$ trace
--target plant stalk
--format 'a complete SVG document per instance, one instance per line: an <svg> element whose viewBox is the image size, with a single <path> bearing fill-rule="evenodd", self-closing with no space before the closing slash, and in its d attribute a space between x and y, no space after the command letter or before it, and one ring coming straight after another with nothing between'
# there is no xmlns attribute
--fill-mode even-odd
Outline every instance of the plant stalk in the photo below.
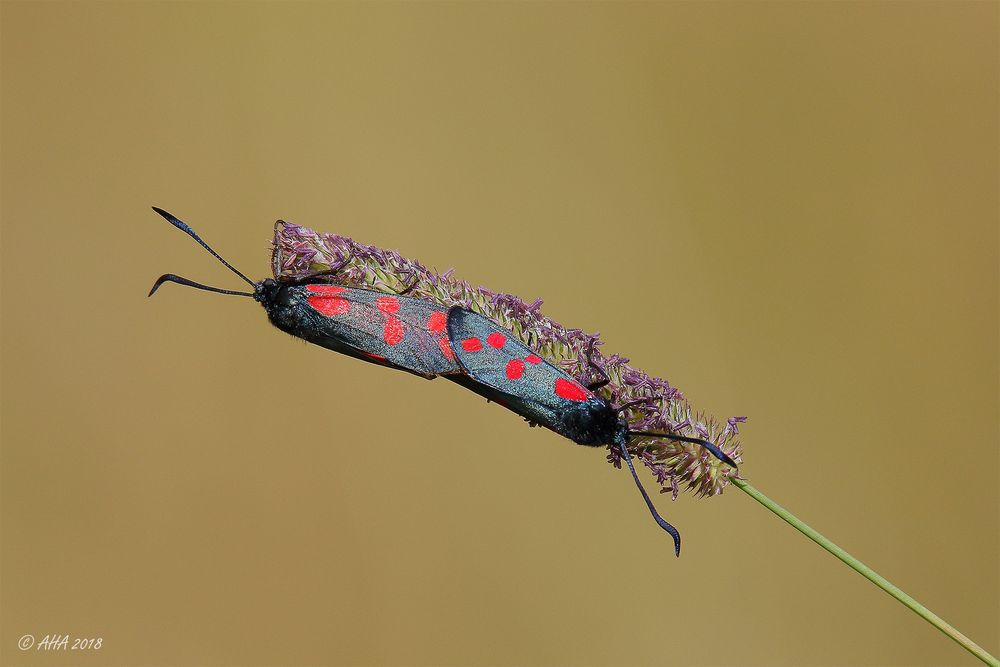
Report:
<svg viewBox="0 0 1000 667"><path fill-rule="evenodd" d="M840 547L809 526L744 480L731 477L731 482L758 502L795 528L923 618L986 664L995 667L1000 667L997 659L970 639L897 587Z"/></svg>

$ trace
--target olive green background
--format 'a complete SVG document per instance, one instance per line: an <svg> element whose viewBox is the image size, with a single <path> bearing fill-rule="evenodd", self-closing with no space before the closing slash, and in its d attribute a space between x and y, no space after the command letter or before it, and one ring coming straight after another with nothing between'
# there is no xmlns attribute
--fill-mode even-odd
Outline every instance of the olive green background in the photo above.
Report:
<svg viewBox="0 0 1000 667"><path fill-rule="evenodd" d="M969 665L972 657L734 488L719 498L658 503L686 540L678 561L625 473L605 464L603 451L576 447L456 387L358 363L290 338L269 326L256 303L169 286L147 301L152 279L167 271L238 290L239 280L148 209L157 204L182 217L246 274L265 278L272 222L279 217L386 247L497 290L545 300L544 313L568 325L602 332L611 350L680 387L697 407L722 417L746 413L744 475L993 652L998 651L998 41L998 3L676 4L76 4L2 3L2 663L11 665L466 664L515 665ZM19 636L103 637L96 653L20 651Z"/></svg>

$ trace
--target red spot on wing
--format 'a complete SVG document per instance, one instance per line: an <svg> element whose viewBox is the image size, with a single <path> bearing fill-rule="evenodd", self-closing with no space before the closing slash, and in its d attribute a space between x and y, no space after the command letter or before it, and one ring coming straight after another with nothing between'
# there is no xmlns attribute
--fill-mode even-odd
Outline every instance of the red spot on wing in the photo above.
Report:
<svg viewBox="0 0 1000 667"><path fill-rule="evenodd" d="M506 337L498 332L492 332L487 338L487 343L491 346L496 349L501 349L504 345L506 341Z"/></svg>
<svg viewBox="0 0 1000 667"><path fill-rule="evenodd" d="M328 296L334 296L346 291L346 288L340 286L325 284L310 284L305 286L305 288L308 292Z"/></svg>
<svg viewBox="0 0 1000 667"><path fill-rule="evenodd" d="M439 347L444 357L449 361L454 361L455 359L454 351L452 349L449 339L446 337L440 337L438 342Z"/></svg>
<svg viewBox="0 0 1000 667"><path fill-rule="evenodd" d="M376 300L376 305L378 310L386 314L393 314L399 311L400 305L399 300L394 297L378 297Z"/></svg>
<svg viewBox="0 0 1000 667"><path fill-rule="evenodd" d="M515 380L522 378L525 368L525 362L519 359L511 359L506 366L506 375L508 379Z"/></svg>
<svg viewBox="0 0 1000 667"><path fill-rule="evenodd" d="M380 361L385 361L385 357L377 354L366 352L363 353L369 358Z"/></svg>
<svg viewBox="0 0 1000 667"><path fill-rule="evenodd" d="M478 351L482 349L482 342L477 338L473 337L465 339L461 343L462 347L465 351L472 352Z"/></svg>
<svg viewBox="0 0 1000 667"><path fill-rule="evenodd" d="M348 313L350 309L350 302L346 299L338 297L318 296L309 296L307 301L311 307L322 314L327 316L342 315Z"/></svg>
<svg viewBox="0 0 1000 667"><path fill-rule="evenodd" d="M542 359L538 356L534 354L530 354L524 359L529 363L534 364L538 364L542 363Z"/></svg>
<svg viewBox="0 0 1000 667"><path fill-rule="evenodd" d="M583 401L587 400L588 396L587 392L580 386L577 383L569 381L563 378L557 378L555 382L555 392L558 396L571 401Z"/></svg>
<svg viewBox="0 0 1000 667"><path fill-rule="evenodd" d="M427 323L427 329L433 333L443 333L446 327L447 318L444 312L438 311L434 311L430 316Z"/></svg>
<svg viewBox="0 0 1000 667"><path fill-rule="evenodd" d="M398 318L391 316L387 319L384 329L383 338L386 343L391 346L397 345L403 340L405 335L402 323Z"/></svg>

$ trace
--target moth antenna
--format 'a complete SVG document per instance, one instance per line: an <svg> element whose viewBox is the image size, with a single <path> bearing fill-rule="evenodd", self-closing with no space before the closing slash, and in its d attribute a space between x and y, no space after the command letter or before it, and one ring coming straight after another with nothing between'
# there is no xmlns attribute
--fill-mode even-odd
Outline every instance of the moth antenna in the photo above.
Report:
<svg viewBox="0 0 1000 667"><path fill-rule="evenodd" d="M664 396L650 396L627 402L616 408L616 412L623 413L636 405L652 403L659 400L663 400Z"/></svg>
<svg viewBox="0 0 1000 667"><path fill-rule="evenodd" d="M191 227L168 212L153 205L152 209L173 225L190 236L219 261L249 284L255 286L254 282L224 259L205 242L200 237Z"/></svg>
<svg viewBox="0 0 1000 667"><path fill-rule="evenodd" d="M677 435L642 431L635 431L629 430L626 435L633 436L644 436L661 438L701 445L717 458L733 468L738 469L737 463L716 445L708 440Z"/></svg>
<svg viewBox="0 0 1000 667"><path fill-rule="evenodd" d="M680 534L672 525L660 516L640 481L637 475L625 443L621 442L619 446L622 456L626 462L632 475L636 485L654 519L660 527L670 534L673 539L675 548L675 555L679 558L680 550Z"/></svg>
<svg viewBox="0 0 1000 667"><path fill-rule="evenodd" d="M165 274L156 280L148 295L149 298L158 290L160 286L166 282L172 282L191 287L203 290L224 294L251 297L255 297L254 293L243 292L223 289L207 286L173 274Z"/></svg>

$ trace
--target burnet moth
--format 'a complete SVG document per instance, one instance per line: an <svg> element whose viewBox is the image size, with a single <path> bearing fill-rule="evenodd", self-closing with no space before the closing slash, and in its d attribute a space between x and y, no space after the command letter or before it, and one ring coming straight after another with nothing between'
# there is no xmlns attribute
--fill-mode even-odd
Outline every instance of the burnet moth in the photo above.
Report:
<svg viewBox="0 0 1000 667"><path fill-rule="evenodd" d="M640 400L616 407L596 392L610 381L606 376L587 387L527 347L512 333L482 315L461 307L447 308L424 299L338 285L335 274L320 273L300 279L270 278L255 283L214 251L192 228L161 208L152 209L193 239L254 289L251 293L207 286L173 274L166 274L157 279L149 293L150 297L167 281L207 291L253 298L263 306L271 323L282 331L328 349L372 363L409 372L430 379L441 375L525 418L532 425L541 425L583 446L612 446L621 453L655 522L673 537L676 556L680 554L680 535L674 527L660 516L637 476L627 446L632 437L653 437L698 444L735 470L738 465L714 443L704 439L630 429L623 413Z"/></svg>

